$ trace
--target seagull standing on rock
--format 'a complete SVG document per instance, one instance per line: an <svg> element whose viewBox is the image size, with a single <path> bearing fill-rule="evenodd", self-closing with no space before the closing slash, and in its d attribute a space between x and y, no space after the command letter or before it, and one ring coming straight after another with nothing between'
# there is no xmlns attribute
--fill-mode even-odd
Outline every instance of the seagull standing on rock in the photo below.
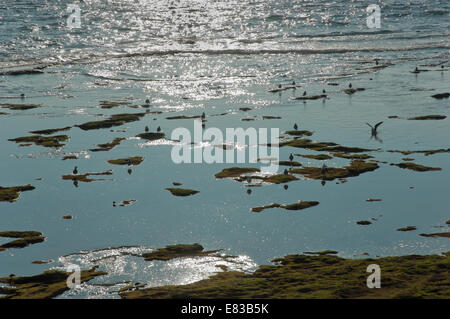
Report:
<svg viewBox="0 0 450 319"><path fill-rule="evenodd" d="M294 130L297 130L298 128L298 126L295 122L294 126Z"/></svg>

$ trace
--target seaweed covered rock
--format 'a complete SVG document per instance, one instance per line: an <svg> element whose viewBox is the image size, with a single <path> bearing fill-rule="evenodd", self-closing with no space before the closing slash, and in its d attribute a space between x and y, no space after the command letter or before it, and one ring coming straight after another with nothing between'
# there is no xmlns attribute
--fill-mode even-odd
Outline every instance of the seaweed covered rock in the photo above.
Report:
<svg viewBox="0 0 450 319"><path fill-rule="evenodd" d="M190 189L174 188L166 188L166 190L170 191L171 194L175 196L182 196L180 197L190 196L199 193L199 191L194 190Z"/></svg>
<svg viewBox="0 0 450 319"><path fill-rule="evenodd" d="M249 274L233 271L221 272L205 280L186 285L179 285L155 287L120 293L120 297L129 299L140 298L163 298L204 299L241 298L245 299L264 298L290 299L313 298L347 299L364 298L450 298L450 283L448 279L448 266L450 262L450 254L446 256L415 256L387 257L375 259L346 259L326 254L317 256L291 255L273 260L277 265L262 265L253 273ZM376 263L382 268L382 289L368 289L366 284L367 276L367 266Z"/></svg>
<svg viewBox="0 0 450 319"><path fill-rule="evenodd" d="M300 174L308 178L320 180L333 180L339 178L354 177L366 172L373 171L379 168L378 164L366 162L361 160L353 160L348 166L340 168L327 167L324 173L323 169L319 167L307 167L297 168L291 169L291 173Z"/></svg>
<svg viewBox="0 0 450 319"><path fill-rule="evenodd" d="M0 187L0 201L13 202L19 197L21 192L34 190L35 188L34 186L30 185L26 185L24 186L20 186L4 187Z"/></svg>
<svg viewBox="0 0 450 319"><path fill-rule="evenodd" d="M48 270L39 275L23 277L16 276L0 278L0 283L10 285L6 286L0 287L0 294L6 295L0 298L9 299L46 299L55 297L70 289L67 284L67 280L70 274L70 273L58 270ZM98 276L105 275L108 273L101 271L96 271L97 267L94 267L88 270L82 270L80 274L80 283L86 282Z"/></svg>
<svg viewBox="0 0 450 319"><path fill-rule="evenodd" d="M5 250L11 248L23 248L33 244L39 243L44 241L46 237L43 237L41 232L33 231L4 231L0 233L0 237L13 238L17 238L14 240L6 243L0 246L0 251Z"/></svg>
<svg viewBox="0 0 450 319"><path fill-rule="evenodd" d="M126 138L115 138L114 140L108 143L100 144L96 145L99 147L95 149L90 149L90 151L95 152L105 151L109 151L120 144Z"/></svg>
<svg viewBox="0 0 450 319"><path fill-rule="evenodd" d="M141 164L144 159L144 158L140 156L137 156L133 157L123 158L112 160L108 160L107 162L114 165L131 165L136 166Z"/></svg>
<svg viewBox="0 0 450 319"><path fill-rule="evenodd" d="M142 117L146 115L146 113L125 113L121 114L117 114L111 115L108 119L99 121L93 121L84 123L76 126L83 130L90 130L97 129L108 128L116 126L120 126L126 123L137 121Z"/></svg>
<svg viewBox="0 0 450 319"><path fill-rule="evenodd" d="M204 251L204 247L197 243L193 244L187 244L169 245L164 248L160 248L154 251L147 253L142 254L142 258L143 256L146 261L158 260L165 261L177 258L184 257L195 257L206 256L217 253L219 250L208 251Z"/></svg>
<svg viewBox="0 0 450 319"><path fill-rule="evenodd" d="M8 141L12 141L18 143L33 143L36 145L46 147L61 147L65 145L59 142L63 142L68 141L69 137L66 135L49 136L33 135L34 136L20 137L12 139L8 139Z"/></svg>
<svg viewBox="0 0 450 319"><path fill-rule="evenodd" d="M231 168L227 168L216 174L215 175L216 178L226 178L237 177L245 174L250 173L260 172L260 169L254 168L247 168L233 167Z"/></svg>
<svg viewBox="0 0 450 319"><path fill-rule="evenodd" d="M439 171L443 169L439 168L431 167L421 165L411 162L402 162L404 163L393 164L391 165L396 166L405 169L417 171L421 172L430 171Z"/></svg>

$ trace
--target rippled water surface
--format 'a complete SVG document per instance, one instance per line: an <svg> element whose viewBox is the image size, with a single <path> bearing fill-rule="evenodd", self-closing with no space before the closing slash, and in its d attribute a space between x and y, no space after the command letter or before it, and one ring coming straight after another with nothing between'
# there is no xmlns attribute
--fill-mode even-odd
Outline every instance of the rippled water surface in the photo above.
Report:
<svg viewBox="0 0 450 319"><path fill-rule="evenodd" d="M42 104L40 108L25 110L0 109L0 187L31 184L37 189L23 193L15 203L0 202L0 230L40 230L47 239L43 243L0 252L0 275L30 275L74 262L85 268L98 264L110 274L61 297L117 297L116 290L133 281L151 286L188 283L211 276L223 262L220 256L164 262L147 262L133 255L170 244L199 242L207 249L223 249L223 254L237 256L235 260L224 262L229 268L248 272L278 256L315 250L334 249L343 257L379 256L440 253L449 250L449 238L425 238L418 234L447 232L450 153L401 155L387 150L425 150L450 148L449 99L435 100L431 95L449 91L450 1L228 1L86 0L82 1L5 0L0 3L0 104ZM170 116L197 116L206 113L206 128L278 128L283 133L297 123L300 129L313 131L312 140L370 149L381 168L340 183L302 179L283 185L254 186L249 196L246 183L213 177L225 167L242 166L258 167L262 164L175 164L171 159L171 131L182 126L193 132L195 119L169 120ZM138 121L111 128L87 131L75 127L55 134L67 134L71 139L62 147L21 146L7 139L30 135L30 131L71 126L102 119L112 114L145 112L146 108L131 108L150 98L150 112ZM103 181L74 185L60 176L71 173L75 165L81 173L113 170L113 175L100 177ZM291 204L300 200L321 202L318 206L297 212L274 208L255 214L250 208L272 203ZM441 167L442 171L416 172L389 165L408 157L422 166ZM368 29L366 7L373 2L381 6L381 29ZM128 166L109 165L106 160L141 155L145 161L128 173ZM167 138L149 143L135 137L147 125L154 132L159 125ZM166 190L174 181L201 192L190 197L174 197ZM67 6L78 3L81 13L81 28L67 28ZM118 136L126 139L107 153L90 151L98 144L110 142ZM280 160L287 160L290 154L314 154L318 152L297 148L281 147ZM329 98L302 102L292 97L320 94L325 89ZM444 120L411 121L406 118L425 115L444 115ZM336 157L325 162L328 167L344 167L350 160ZM383 120L377 139L372 138L366 122L373 124ZM100 108L101 101L125 101L129 104L109 109ZM367 89L350 96L341 92L350 84ZM35 69L43 70L40 74L7 75L11 71ZM294 82L300 87L276 93L267 91ZM296 157L305 166L323 166L321 161ZM136 200L132 205L112 207L113 201ZM396 228L414 225L417 231L401 232ZM54 260L48 265L31 264L36 260ZM372 220L368 227L355 224L360 220ZM77 155L77 160L61 160L67 155ZM416 68L429 70L418 74L410 73ZM382 202L366 202L370 198L380 198ZM72 214L71 221L60 218ZM10 240L0 237L0 245ZM270 115L281 119L262 119Z"/></svg>

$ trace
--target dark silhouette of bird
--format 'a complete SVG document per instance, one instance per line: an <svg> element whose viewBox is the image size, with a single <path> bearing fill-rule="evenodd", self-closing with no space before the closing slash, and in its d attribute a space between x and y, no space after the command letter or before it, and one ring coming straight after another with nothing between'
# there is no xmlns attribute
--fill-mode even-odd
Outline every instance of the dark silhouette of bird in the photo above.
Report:
<svg viewBox="0 0 450 319"><path fill-rule="evenodd" d="M378 60L374 61L376 62L376 65L380 65L379 64Z"/></svg>
<svg viewBox="0 0 450 319"><path fill-rule="evenodd" d="M284 189L287 190L288 189L288 185L284 185Z"/></svg>
<svg viewBox="0 0 450 319"><path fill-rule="evenodd" d="M378 123L374 126L373 126L368 123L365 123L371 128L371 132L372 136L376 136L377 135L377 131L378 127L384 122L380 122Z"/></svg>
<svg viewBox="0 0 450 319"><path fill-rule="evenodd" d="M132 170L130 167L128 170L128 174L131 175L132 174Z"/></svg>
<svg viewBox="0 0 450 319"><path fill-rule="evenodd" d="M325 94L326 92L325 88L324 90L323 88L322 93Z"/></svg>
<svg viewBox="0 0 450 319"><path fill-rule="evenodd" d="M161 130L160 126L158 126L157 131L157 132L161 132Z"/></svg>
<svg viewBox="0 0 450 319"><path fill-rule="evenodd" d="M352 84L350 82L349 87L350 88L352 88Z"/></svg>
<svg viewBox="0 0 450 319"><path fill-rule="evenodd" d="M251 188L250 190L249 188L247 191L247 195L248 193L250 195L252 192Z"/></svg>
<svg viewBox="0 0 450 319"><path fill-rule="evenodd" d="M76 175L78 174L77 166L76 165L73 171L73 174Z"/></svg>
<svg viewBox="0 0 450 319"><path fill-rule="evenodd" d="M295 122L294 126L294 130L297 130L298 128L298 126Z"/></svg>
<svg viewBox="0 0 450 319"><path fill-rule="evenodd" d="M24 99L25 98L25 94L23 93L21 94L20 95L21 99Z"/></svg>
<svg viewBox="0 0 450 319"><path fill-rule="evenodd" d="M150 104L150 100L147 98L145 101L146 104Z"/></svg>
<svg viewBox="0 0 450 319"><path fill-rule="evenodd" d="M293 154L291 153L289 157L290 161L292 162L294 158Z"/></svg>
<svg viewBox="0 0 450 319"><path fill-rule="evenodd" d="M206 128L205 127L205 124L203 122L202 124L202 129Z"/></svg>
<svg viewBox="0 0 450 319"><path fill-rule="evenodd" d="M416 65L415 72L418 72L419 70L417 66Z"/></svg>
<svg viewBox="0 0 450 319"><path fill-rule="evenodd" d="M116 207L116 203L117 202L113 201L113 207Z"/></svg>
<svg viewBox="0 0 450 319"><path fill-rule="evenodd" d="M292 85L294 85L295 87L296 83L295 80L294 82L293 80Z"/></svg>
<svg viewBox="0 0 450 319"><path fill-rule="evenodd" d="M201 116L202 119L205 119L206 116L204 112L203 112Z"/></svg>
<svg viewBox="0 0 450 319"><path fill-rule="evenodd" d="M147 126L145 126L145 132L149 132L149 127Z"/></svg>
<svg viewBox="0 0 450 319"><path fill-rule="evenodd" d="M282 88L282 85L280 84L279 83L278 88Z"/></svg>
<svg viewBox="0 0 450 319"><path fill-rule="evenodd" d="M131 166L132 164L131 160L129 158L127 161L128 166Z"/></svg>
<svg viewBox="0 0 450 319"><path fill-rule="evenodd" d="M288 170L286 168L284 171L284 175L288 175Z"/></svg>
<svg viewBox="0 0 450 319"><path fill-rule="evenodd" d="M303 93L303 96L306 96L307 94L307 92L305 90Z"/></svg>
<svg viewBox="0 0 450 319"><path fill-rule="evenodd" d="M323 164L322 169L321 167L321 171L322 175L325 175L327 173L328 169L326 165L327 164Z"/></svg>

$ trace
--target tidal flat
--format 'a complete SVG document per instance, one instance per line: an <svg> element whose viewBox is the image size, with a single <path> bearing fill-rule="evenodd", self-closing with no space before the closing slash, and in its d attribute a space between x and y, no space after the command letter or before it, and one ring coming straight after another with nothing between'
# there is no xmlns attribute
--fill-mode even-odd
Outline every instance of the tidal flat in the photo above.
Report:
<svg viewBox="0 0 450 319"><path fill-rule="evenodd" d="M450 178L450 96L448 87L450 71L448 6L437 0L410 4L408 13L399 7L386 5L382 29L365 29L367 0L351 3L338 1L326 7L320 1L304 5L268 0L257 7L245 0L226 10L214 1L201 6L193 2L186 6L157 1L157 5L140 5L122 0L120 6L107 6L102 2L80 3L86 28L69 30L56 12L66 13L66 7L25 1L12 18L6 5L0 5L0 15L5 17L0 40L0 298L449 298L449 237L448 182ZM214 136L231 128L257 132L258 139L215 140ZM367 289L367 264L380 264L383 289ZM71 263L82 267L82 288L69 290L64 285ZM184 26L184 19L168 18L163 13L172 11L197 21L194 37ZM142 27L119 18L118 9L143 21ZM178 163L179 147L190 161ZM211 162L212 155L223 155L223 162ZM236 156L239 150L246 154L242 161ZM256 161L248 155L256 149ZM105 24L104 15L112 18Z"/></svg>

